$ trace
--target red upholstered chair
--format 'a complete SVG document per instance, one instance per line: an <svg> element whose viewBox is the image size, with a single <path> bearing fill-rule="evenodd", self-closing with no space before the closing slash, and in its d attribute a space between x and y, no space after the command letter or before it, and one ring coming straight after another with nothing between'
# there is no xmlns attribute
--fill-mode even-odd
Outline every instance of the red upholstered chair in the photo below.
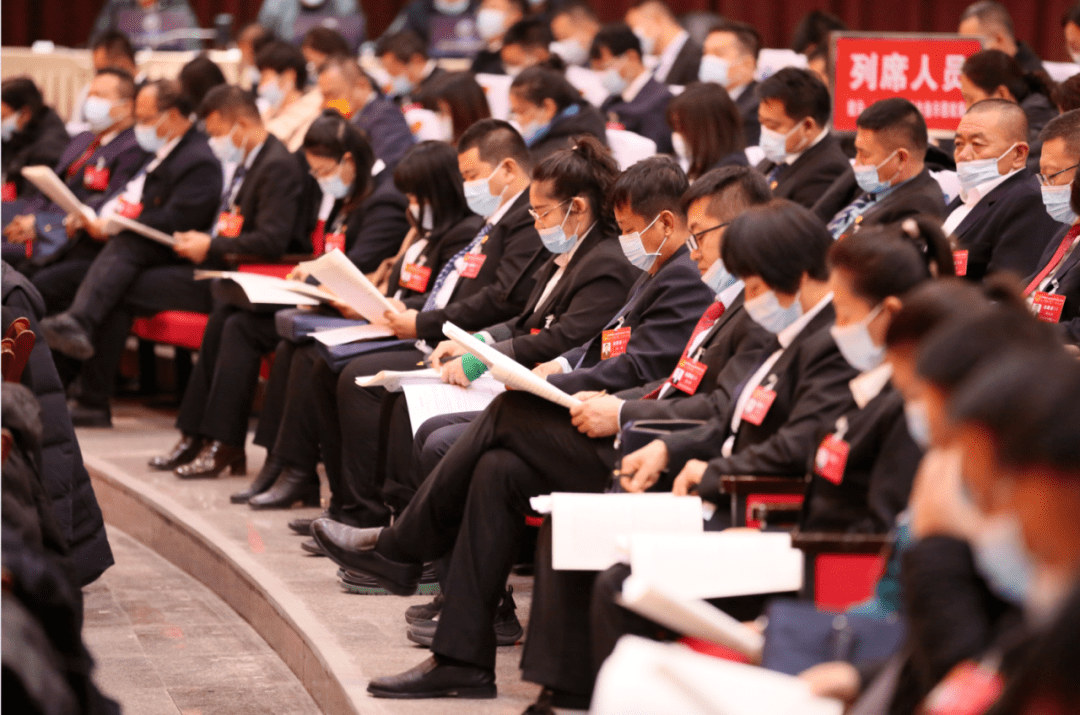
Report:
<svg viewBox="0 0 1080 715"><path fill-rule="evenodd" d="M856 534L817 532L802 532L796 529L792 534L792 545L802 550L805 556L804 591L807 597L812 597L818 607L825 610L838 611L872 597L874 588L884 571L888 550L892 544L887 534Z"/></svg>
<svg viewBox="0 0 1080 715"><path fill-rule="evenodd" d="M732 526L745 526L757 529L768 524L767 514L780 512L793 513L796 517L801 506L808 480L802 476L725 475L721 477L720 493L730 495L731 505ZM794 518L783 523L794 524Z"/></svg>

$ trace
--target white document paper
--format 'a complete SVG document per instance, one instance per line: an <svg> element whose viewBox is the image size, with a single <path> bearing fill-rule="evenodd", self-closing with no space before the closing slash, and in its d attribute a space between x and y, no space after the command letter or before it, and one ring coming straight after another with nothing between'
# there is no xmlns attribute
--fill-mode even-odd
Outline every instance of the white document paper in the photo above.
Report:
<svg viewBox="0 0 1080 715"><path fill-rule="evenodd" d="M71 191L67 185L60 179L50 167L42 165L24 167L21 171L22 175L32 183L45 195L69 214L81 214L91 221L97 218L96 211L82 203Z"/></svg>
<svg viewBox="0 0 1080 715"><path fill-rule="evenodd" d="M700 497L678 497L669 493L609 494L553 493L551 497L552 511L552 565L555 570L603 570L620 561L619 542L632 534L657 533L698 534L703 530Z"/></svg>
<svg viewBox="0 0 1080 715"><path fill-rule="evenodd" d="M489 368L491 376L508 387L517 390L526 391L565 407L570 408L578 405L582 402L531 372L532 371L505 355L475 338L467 332L448 322L443 325L443 333L460 346L472 354Z"/></svg>
<svg viewBox="0 0 1080 715"><path fill-rule="evenodd" d="M302 263L301 267L323 284L341 301L372 323L382 322L384 313L388 311L395 313L399 312L340 250L335 249L314 260Z"/></svg>
<svg viewBox="0 0 1080 715"><path fill-rule="evenodd" d="M105 228L106 233L112 235L124 230L132 231L152 240L173 247L176 243L176 239L170 235L139 222L117 214L109 215Z"/></svg>
<svg viewBox="0 0 1080 715"><path fill-rule="evenodd" d="M406 397L408 410L414 436L424 422L436 416L465 412L483 411L499 394L505 391L505 387L499 382L481 377L466 388L441 382L435 383L407 382L400 386Z"/></svg>
<svg viewBox="0 0 1080 715"><path fill-rule="evenodd" d="M350 343L388 337L394 337L394 333L389 328L377 325L366 325L348 326L340 328L318 331L311 335L314 339L329 347Z"/></svg>
<svg viewBox="0 0 1080 715"><path fill-rule="evenodd" d="M756 661L760 660L765 637L753 628L747 627L731 616L702 600L689 600L673 597L662 588L632 575L625 580L619 602L623 606L680 634L716 643L739 652Z"/></svg>
<svg viewBox="0 0 1080 715"><path fill-rule="evenodd" d="M440 375L432 367L410 371L401 371L385 370L371 376L359 376L355 378L356 384L360 387L380 386L391 392L401 391L403 385L407 384L442 383Z"/></svg>
<svg viewBox="0 0 1080 715"><path fill-rule="evenodd" d="M651 586L658 586L673 597L689 600L796 591L802 587L804 561L802 552L792 547L789 533L734 529L721 532L700 533L695 535L636 533L630 539L630 563L633 575Z"/></svg>
<svg viewBox="0 0 1080 715"><path fill-rule="evenodd" d="M217 278L229 280L240 286L251 303L256 304L289 305L316 305L334 300L333 295L300 281L287 280L272 276L247 272L196 270L194 276L196 280Z"/></svg>
<svg viewBox="0 0 1080 715"><path fill-rule="evenodd" d="M695 652L682 645L660 643L636 636L623 636L599 673L590 710L591 715L668 715L674 712L683 715L842 715L844 707L841 701L815 696L807 683L796 677Z"/></svg>

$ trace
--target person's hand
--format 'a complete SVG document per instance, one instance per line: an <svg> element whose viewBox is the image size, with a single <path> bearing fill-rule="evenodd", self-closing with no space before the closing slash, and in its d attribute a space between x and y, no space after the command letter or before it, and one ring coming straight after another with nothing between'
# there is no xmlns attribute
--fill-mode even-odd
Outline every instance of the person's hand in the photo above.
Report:
<svg viewBox="0 0 1080 715"><path fill-rule="evenodd" d="M99 218L92 221L88 221L85 226L86 232L90 235L93 240L100 242L105 242L112 236L106 229L108 223L107 219Z"/></svg>
<svg viewBox="0 0 1080 715"><path fill-rule="evenodd" d="M89 221L85 215L81 213L71 213L64 217L63 223L67 235L69 239L74 238L79 232L87 229Z"/></svg>
<svg viewBox="0 0 1080 715"><path fill-rule="evenodd" d="M853 702L859 694L861 685L858 672L854 666L849 663L841 661L835 661L818 664L800 673L798 677L809 685L812 693L819 697L838 699L845 703Z"/></svg>
<svg viewBox="0 0 1080 715"><path fill-rule="evenodd" d="M471 382L464 372L462 358L458 357L443 365L440 374L441 378L444 383L466 387L470 386Z"/></svg>
<svg viewBox="0 0 1080 715"><path fill-rule="evenodd" d="M465 350L456 343L450 340L446 340L439 343L429 357L428 362L432 368L441 373L443 361L459 356L463 355Z"/></svg>
<svg viewBox="0 0 1080 715"><path fill-rule="evenodd" d="M661 474L667 467L669 456L666 445L661 440L654 440L644 447L623 458L619 469L620 483L625 492L641 493L647 490L657 482Z"/></svg>
<svg viewBox="0 0 1080 715"><path fill-rule="evenodd" d="M34 239L36 233L35 226L35 220L33 215L21 215L15 217L4 230L4 235L10 243L17 244L24 244Z"/></svg>
<svg viewBox="0 0 1080 715"><path fill-rule="evenodd" d="M344 302L335 300L329 304L335 309L345 318L353 320L361 320L364 318L358 312Z"/></svg>
<svg viewBox="0 0 1080 715"><path fill-rule="evenodd" d="M913 536L920 539L935 535L949 536L967 540L981 528L984 520L977 508L964 494L961 487L961 463L958 449L935 449L926 453L920 465L914 481L910 499L911 529Z"/></svg>
<svg viewBox="0 0 1080 715"><path fill-rule="evenodd" d="M208 234L196 231L175 232L176 243L174 247L175 253L197 265L205 261L211 245L211 238Z"/></svg>
<svg viewBox="0 0 1080 715"><path fill-rule="evenodd" d="M575 398L582 400L581 404L570 409L572 424L582 433L592 438L610 437L618 433L619 427L618 416L623 400L616 397L599 393L578 393Z"/></svg>
<svg viewBox="0 0 1080 715"><path fill-rule="evenodd" d="M533 368L532 372L536 375L543 379L550 375L563 373L563 367L556 361L552 360L544 363L542 363Z"/></svg>
<svg viewBox="0 0 1080 715"><path fill-rule="evenodd" d="M386 299L388 303L394 307L398 312L402 312L408 309L406 305L401 301L395 298L391 297L387 297Z"/></svg>
<svg viewBox="0 0 1080 715"><path fill-rule="evenodd" d="M394 333L397 338L402 339L414 339L418 337L416 326L416 322L418 311L413 309L409 309L398 313L387 312L383 314L388 326Z"/></svg>
<svg viewBox="0 0 1080 715"><path fill-rule="evenodd" d="M707 462L700 460L692 459L687 462L674 481L672 492L677 496L686 496L696 492L696 488L700 483L708 466Z"/></svg>
<svg viewBox="0 0 1080 715"><path fill-rule="evenodd" d="M300 281L305 281L309 274L308 274L307 270L298 265L297 265L286 275L285 280Z"/></svg>

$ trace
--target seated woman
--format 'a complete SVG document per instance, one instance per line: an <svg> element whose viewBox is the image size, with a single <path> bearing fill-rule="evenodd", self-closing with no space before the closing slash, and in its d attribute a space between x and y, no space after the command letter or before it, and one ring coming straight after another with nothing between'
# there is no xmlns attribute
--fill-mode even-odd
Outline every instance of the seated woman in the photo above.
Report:
<svg viewBox="0 0 1080 715"><path fill-rule="evenodd" d="M3 80L0 86L0 168L3 182L3 199L5 203L38 194L37 188L21 175L22 168L35 165L56 166L70 139L62 121L55 111L45 104L40 90L30 78L16 77ZM5 219L10 219L5 212Z"/></svg>
<svg viewBox="0 0 1080 715"><path fill-rule="evenodd" d="M476 122L491 116L489 105L483 89L477 82L473 74L469 72L449 72L438 76L420 90L416 98L421 106L438 114L440 121L443 140L451 143L456 144L464 132Z"/></svg>
<svg viewBox="0 0 1080 715"><path fill-rule="evenodd" d="M260 74L257 91L267 131L275 135L294 153L301 147L308 128L321 113L323 98L317 89L308 89L308 71L303 54L294 44L280 40L274 40L262 47L256 57L256 66Z"/></svg>
<svg viewBox="0 0 1080 715"><path fill-rule="evenodd" d="M692 84L672 100L668 107L667 116L668 123L672 130L672 140L677 158L692 182L705 173L713 169L731 165L747 165L748 161L744 152L742 121L737 108L725 89L719 85L711 82Z"/></svg>
<svg viewBox="0 0 1080 715"><path fill-rule="evenodd" d="M394 172L394 184L409 200L409 218L412 228L389 275L386 293L400 308L423 306L431 293L440 290L439 277L448 262L474 239L484 221L467 207L455 149L444 142L427 141L410 148ZM269 447L268 461L280 467L279 474L263 473L250 485L248 503L254 509L286 508L298 502L318 504L319 481L315 471L319 458L320 436L318 406L312 398L312 371L317 364L324 364L316 345L296 346L284 340L278 351L278 360L288 353L288 371L276 372L277 380L271 380L270 390L280 410L263 411L259 431L263 434L276 433ZM383 369L412 369L423 356L412 340L401 340L373 354L394 356ZM322 457L327 464L333 490L333 454L326 452ZM346 317L360 317L344 309Z"/></svg>
<svg viewBox="0 0 1080 715"><path fill-rule="evenodd" d="M556 151L573 146L576 138L582 135L590 135L606 146L606 124L600 112L583 98L578 90L558 71L540 66L525 69L515 77L510 89L509 102L512 118L518 125L535 163L538 163Z"/></svg>
<svg viewBox="0 0 1080 715"><path fill-rule="evenodd" d="M248 417L257 384L261 357L278 343L273 311L248 311L229 305L217 304L209 319L198 359L181 404L176 424L182 439L168 452L149 461L152 468L162 470L185 469L177 475L187 477L212 477L231 467L242 472ZM389 179L387 171L371 177L374 154L364 135L333 109L316 120L305 135L304 153L313 172L317 174L323 191L334 196L325 233L344 237L340 244L354 263L362 264L373 255L369 243L396 251L407 231L406 200ZM275 474L281 469L268 461L263 470ZM265 446L272 443L264 433L255 443ZM288 359L284 359L274 367L287 373ZM383 248L373 253L379 257L388 249Z"/></svg>

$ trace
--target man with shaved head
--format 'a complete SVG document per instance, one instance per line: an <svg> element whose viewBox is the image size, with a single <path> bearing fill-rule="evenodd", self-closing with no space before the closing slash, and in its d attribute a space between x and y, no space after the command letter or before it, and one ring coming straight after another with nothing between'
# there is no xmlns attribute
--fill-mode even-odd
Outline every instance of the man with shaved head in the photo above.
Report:
<svg viewBox="0 0 1080 715"><path fill-rule="evenodd" d="M1057 232L1059 225L1047 213L1043 205L1038 180L1026 166L1029 152L1026 114L1019 105L1002 99L987 99L972 105L960 122L956 132L954 156L962 188L961 194L949 205L944 230L955 235L957 244L956 259L957 273L973 281L981 281L987 274L1007 270L1024 277L1032 272L1047 242Z"/></svg>

